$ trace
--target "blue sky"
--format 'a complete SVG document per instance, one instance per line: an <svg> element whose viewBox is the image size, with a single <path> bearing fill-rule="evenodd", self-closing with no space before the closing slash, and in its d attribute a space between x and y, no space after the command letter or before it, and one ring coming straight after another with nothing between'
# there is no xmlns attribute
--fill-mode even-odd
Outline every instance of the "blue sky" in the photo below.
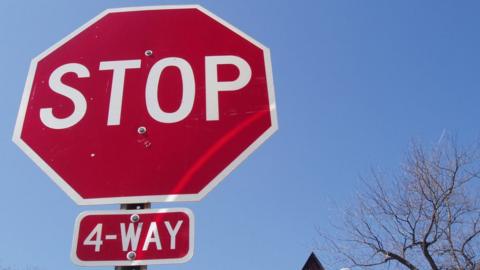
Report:
<svg viewBox="0 0 480 270"><path fill-rule="evenodd" d="M186 207L192 209L196 218L196 245L193 259L186 264L171 266L152 266L148 269L264 269L287 270L300 268L314 247L317 227L328 232L341 219L337 207L355 204L354 195L362 188L357 176L367 174L371 167L394 171L399 166L412 138L428 144L435 143L444 131L456 134L461 143L469 143L478 138L480 127L477 123L480 110L480 34L480 2L473 1L252 1L202 1L196 2L250 35L271 49L280 130L200 202L153 204L155 208L170 207ZM18 108L31 59L105 9L115 7L192 3L176 1L25 1L3 0L0 4L0 80L2 84L0 103L0 168L2 172L0 194L0 265L23 269L81 269L71 263L69 256L74 220L81 211L100 209L115 209L119 206L78 206L51 181L11 140ZM318 252L320 260L328 255Z"/></svg>

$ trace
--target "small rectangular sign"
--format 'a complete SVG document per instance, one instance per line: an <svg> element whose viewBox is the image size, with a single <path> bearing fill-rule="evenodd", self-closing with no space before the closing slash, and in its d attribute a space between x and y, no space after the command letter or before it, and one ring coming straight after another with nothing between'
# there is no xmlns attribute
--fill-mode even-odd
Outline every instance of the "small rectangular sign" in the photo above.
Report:
<svg viewBox="0 0 480 270"><path fill-rule="evenodd" d="M81 213L77 218L75 225L71 256L73 262L82 266L127 266L157 264L182 263L187 261L193 256L194 236L194 218L190 209L180 208L166 209L123 210L105 211L89 211Z"/></svg>

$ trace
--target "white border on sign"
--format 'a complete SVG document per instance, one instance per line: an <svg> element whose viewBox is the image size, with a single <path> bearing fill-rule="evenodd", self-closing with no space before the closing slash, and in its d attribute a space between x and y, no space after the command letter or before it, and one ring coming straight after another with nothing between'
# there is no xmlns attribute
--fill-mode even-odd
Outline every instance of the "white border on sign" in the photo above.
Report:
<svg viewBox="0 0 480 270"><path fill-rule="evenodd" d="M269 49L243 32L204 8L198 5L180 5L178 6L156 6L134 7L107 9L43 52L32 60L23 93L19 110L12 140L65 192L79 205L114 204L136 203L159 202L192 201L199 201L216 186L231 172L238 166L255 150L271 136L278 128L277 113L274 90L273 78L270 53ZM27 143L22 140L21 135L24 120L30 95L37 64L42 59L77 35L88 27L108 14L113 13L148 10L165 10L168 9L197 9L250 42L262 50L264 54L264 58L270 108L271 126L222 171L205 187L197 194L176 194L170 195L148 196L114 197L87 199L82 197L34 151Z"/></svg>
<svg viewBox="0 0 480 270"><path fill-rule="evenodd" d="M113 210L91 211L87 211L80 213L75 222L74 229L71 252L70 256L72 261L76 264L82 266L132 266L158 264L173 264L184 263L188 261L192 258L194 250L194 225L195 223L194 216L191 210L186 208L167 208L163 209L152 209L130 210ZM175 259L140 260L135 260L131 261L126 259L125 260L105 261L83 261L79 259L76 253L77 249L78 238L80 223L86 216L97 215L124 215L158 213L173 213L176 212L181 212L187 214L189 221L189 249L187 253L184 257Z"/></svg>

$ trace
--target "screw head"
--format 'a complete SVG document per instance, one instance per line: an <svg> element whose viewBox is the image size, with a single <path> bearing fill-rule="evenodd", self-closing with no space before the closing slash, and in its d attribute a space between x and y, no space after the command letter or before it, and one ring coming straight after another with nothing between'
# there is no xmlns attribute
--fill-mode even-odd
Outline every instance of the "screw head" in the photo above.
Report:
<svg viewBox="0 0 480 270"><path fill-rule="evenodd" d="M139 221L140 220L140 216L137 214L133 214L133 216L132 214L130 218L131 222L132 222L134 223Z"/></svg>
<svg viewBox="0 0 480 270"><path fill-rule="evenodd" d="M134 260L136 257L136 253L133 251L129 251L131 252L128 252L126 257L127 257L128 260Z"/></svg>
<svg viewBox="0 0 480 270"><path fill-rule="evenodd" d="M152 56L153 55L153 51L151 50L146 50L145 53L146 56Z"/></svg>
<svg viewBox="0 0 480 270"><path fill-rule="evenodd" d="M145 134L147 130L146 127L142 126L138 128L137 131L139 134Z"/></svg>

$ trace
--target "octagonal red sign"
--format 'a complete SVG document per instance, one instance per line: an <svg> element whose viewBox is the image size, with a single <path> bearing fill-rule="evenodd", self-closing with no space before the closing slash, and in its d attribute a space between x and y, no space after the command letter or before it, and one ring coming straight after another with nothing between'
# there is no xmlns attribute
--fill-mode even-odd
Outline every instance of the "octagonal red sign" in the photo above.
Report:
<svg viewBox="0 0 480 270"><path fill-rule="evenodd" d="M127 203L199 200L224 178L277 129L275 102L269 49L200 6L159 6L113 9L105 11L32 60L18 116L13 139L28 156L44 171L78 204Z"/></svg>

